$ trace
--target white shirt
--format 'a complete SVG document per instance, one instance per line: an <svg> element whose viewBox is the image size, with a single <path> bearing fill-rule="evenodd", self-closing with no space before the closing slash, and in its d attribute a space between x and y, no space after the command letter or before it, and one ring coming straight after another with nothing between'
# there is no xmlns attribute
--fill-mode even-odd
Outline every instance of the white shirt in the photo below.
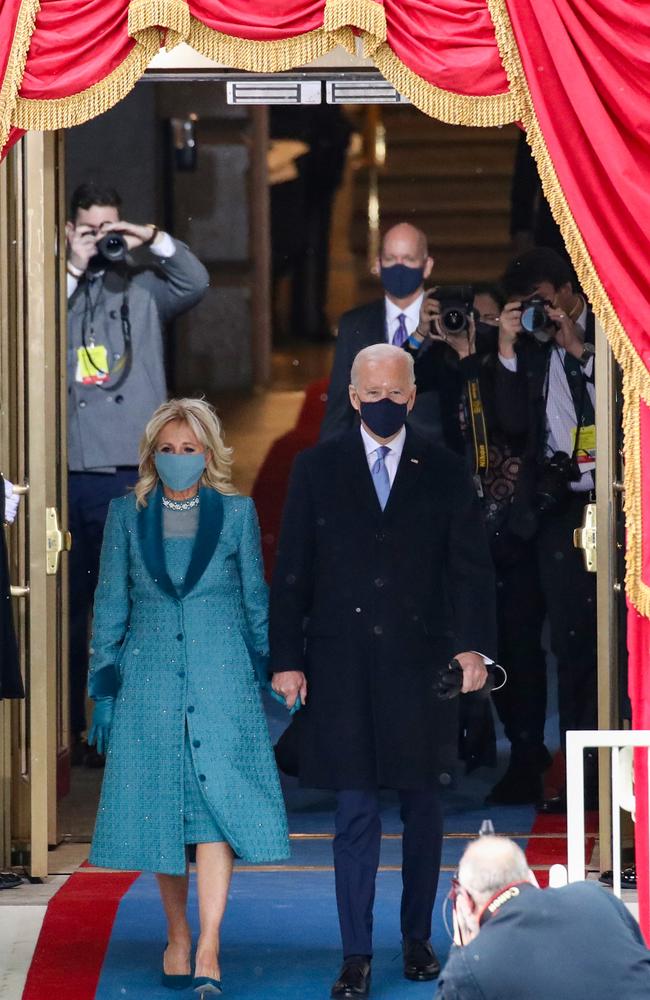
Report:
<svg viewBox="0 0 650 1000"><path fill-rule="evenodd" d="M403 450L406 433L404 425L396 436L384 446L390 449L385 455L384 462L389 478L390 486L392 488ZM383 446L368 434L362 424L361 426L361 434L365 450L369 468L371 470L378 458L377 449Z"/></svg>
<svg viewBox="0 0 650 1000"><path fill-rule="evenodd" d="M153 254L162 258L171 258L175 253L176 247L171 236L164 232L160 231L157 235L159 238L155 244L151 244L149 248ZM67 297L70 298L76 289L80 279L67 272ZM98 275L104 272L96 272Z"/></svg>
<svg viewBox="0 0 650 1000"><path fill-rule="evenodd" d="M573 450L572 434L576 427L576 411L564 368L565 349L556 345L552 347L548 375L548 389L546 405L546 420L547 436L545 453L548 457L559 450L571 456ZM584 492L593 489L594 481L591 470L583 472L580 481L568 484L571 490L577 492ZM517 358L505 358L499 355L500 362L510 371L517 372ZM584 332L586 327L587 307L585 303L583 309L575 324ZM586 390L595 409L595 386L590 380L586 385ZM592 379L594 362L593 356L583 368L586 377Z"/></svg>
<svg viewBox="0 0 650 1000"><path fill-rule="evenodd" d="M405 324L409 337L416 329L419 322L420 310L424 296L423 292L407 307L403 309L399 307L386 296L385 301L386 331L386 339L389 344L392 344L399 325L398 316L403 313L405 317Z"/></svg>

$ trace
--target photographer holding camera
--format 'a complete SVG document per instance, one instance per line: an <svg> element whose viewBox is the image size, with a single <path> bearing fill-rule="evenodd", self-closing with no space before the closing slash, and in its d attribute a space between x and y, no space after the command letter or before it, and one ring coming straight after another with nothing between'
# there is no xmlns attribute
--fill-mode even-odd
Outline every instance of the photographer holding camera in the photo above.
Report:
<svg viewBox="0 0 650 1000"><path fill-rule="evenodd" d="M505 837L483 836L472 842L464 852L449 897L453 905L454 945L438 982L435 1000L532 1000L567 997L573 1000L609 1000L613 995L635 1000L646 997L650 988L650 954L645 945L638 924L621 901L594 882L587 881L541 890L520 846Z"/></svg>
<svg viewBox="0 0 650 1000"><path fill-rule="evenodd" d="M209 282L207 271L186 246L152 224L140 225L120 219L121 199L115 190L90 183L78 186L72 195L70 219L66 224L68 291L68 425L69 525L74 540L70 558L70 660L71 728L75 744L72 761L78 763L83 755L81 735L85 728L85 692L88 656L88 620L97 579L102 536L109 502L133 486L138 476L138 443L150 415L167 397L164 363L163 335L166 324L201 301ZM90 753L86 763L99 762ZM138 254L137 264L131 257L132 251Z"/></svg>
<svg viewBox="0 0 650 1000"><path fill-rule="evenodd" d="M581 554L573 546L573 530L582 523L584 505L595 498L595 449L594 318L583 296L574 287L571 266L551 248L537 248L511 261L502 280L508 301L500 317L497 376L497 389L504 407L510 410L510 424L526 434L526 444L517 489L518 533L534 541L544 603L549 620L552 650L558 661L558 692L560 728L563 741L567 730L596 728L596 576L585 571ZM588 799L596 799L595 760L587 759ZM560 811L565 807L564 793L543 804L544 811ZM522 693L542 690L544 678L531 676Z"/></svg>

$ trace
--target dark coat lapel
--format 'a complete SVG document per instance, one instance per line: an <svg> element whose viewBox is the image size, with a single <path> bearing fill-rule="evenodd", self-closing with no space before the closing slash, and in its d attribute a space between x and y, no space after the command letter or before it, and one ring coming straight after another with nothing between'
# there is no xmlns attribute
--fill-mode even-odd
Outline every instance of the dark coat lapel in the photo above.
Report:
<svg viewBox="0 0 650 1000"><path fill-rule="evenodd" d="M402 453L395 477L384 512L384 516L388 517L400 512L408 500L409 493L418 481L424 459L424 444L407 426L406 436Z"/></svg>
<svg viewBox="0 0 650 1000"><path fill-rule="evenodd" d="M342 439L339 468L344 486L352 491L356 504L361 504L374 518L381 519L382 513L370 472L361 433L359 428L355 428Z"/></svg>
<svg viewBox="0 0 650 1000"><path fill-rule="evenodd" d="M205 571L213 555L223 527L223 502L220 494L212 489L200 488L199 523L191 558L183 588L177 591L167 573L164 551L162 517L161 489L159 485L151 495L147 506L138 512L138 534L142 556L148 571L154 582L173 599L184 598L192 590Z"/></svg>

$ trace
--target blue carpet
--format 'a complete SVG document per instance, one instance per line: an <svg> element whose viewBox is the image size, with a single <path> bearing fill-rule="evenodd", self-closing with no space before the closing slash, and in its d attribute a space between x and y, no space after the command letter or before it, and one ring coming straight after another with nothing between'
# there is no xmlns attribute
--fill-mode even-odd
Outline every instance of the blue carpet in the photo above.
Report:
<svg viewBox="0 0 650 1000"><path fill-rule="evenodd" d="M285 873L242 872L234 874L231 896L222 932L222 973L228 998L252 1000L325 1000L340 966L340 949L332 873ZM120 903L95 1000L169 1000L173 995L159 984L162 949L165 941L165 927L154 876L142 875ZM375 955L373 961L373 997L394 1000L430 1000L433 992L432 984L414 984L402 979L399 922L400 877L398 873L379 873L375 909ZM437 921L432 942L442 960L448 954L449 940L441 921ZM438 916L449 886L449 876L443 873L436 910ZM189 905L196 935L196 896L193 878ZM190 992L177 995L191 997Z"/></svg>

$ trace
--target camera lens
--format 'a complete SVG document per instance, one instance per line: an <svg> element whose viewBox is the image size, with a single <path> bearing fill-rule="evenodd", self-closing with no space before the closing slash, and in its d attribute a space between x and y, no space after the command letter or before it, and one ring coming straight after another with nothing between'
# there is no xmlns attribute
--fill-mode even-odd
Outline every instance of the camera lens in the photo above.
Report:
<svg viewBox="0 0 650 1000"><path fill-rule="evenodd" d="M118 233L109 233L99 240L96 247L97 253L108 262L118 262L125 259L127 248L124 237Z"/></svg>
<svg viewBox="0 0 650 1000"><path fill-rule="evenodd" d="M468 320L467 313L456 307L442 310L440 320L442 328L449 334L456 334L461 332L466 328Z"/></svg>
<svg viewBox="0 0 650 1000"><path fill-rule="evenodd" d="M522 309L521 316L521 326L525 331L534 335L538 335L547 329L549 320L546 312L543 301L539 299L530 300ZM545 339L550 339L550 335Z"/></svg>

